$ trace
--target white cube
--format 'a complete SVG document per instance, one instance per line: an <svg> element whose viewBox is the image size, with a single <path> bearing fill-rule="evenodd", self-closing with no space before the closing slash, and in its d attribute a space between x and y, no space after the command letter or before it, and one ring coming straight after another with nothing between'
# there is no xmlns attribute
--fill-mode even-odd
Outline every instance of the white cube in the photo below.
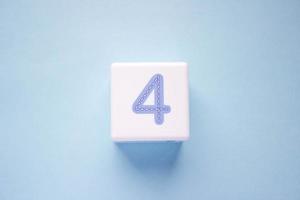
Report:
<svg viewBox="0 0 300 200"><path fill-rule="evenodd" d="M113 63L111 67L111 135L113 140L118 142L125 141L183 141L189 139L189 104L188 67L186 63L180 62L167 62L165 63Z"/></svg>

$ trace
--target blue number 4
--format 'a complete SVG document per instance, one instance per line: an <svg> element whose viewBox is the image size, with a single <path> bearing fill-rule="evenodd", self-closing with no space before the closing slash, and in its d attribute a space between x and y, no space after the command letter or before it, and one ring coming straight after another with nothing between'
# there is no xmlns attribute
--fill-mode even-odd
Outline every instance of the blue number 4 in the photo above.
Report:
<svg viewBox="0 0 300 200"><path fill-rule="evenodd" d="M155 74L147 84L144 88L140 95L138 97L133 104L133 112L137 113L138 114L154 114L154 119L156 124L160 125L163 124L164 120L164 114L169 113L171 110L170 106L166 105L164 105L164 91L163 76L160 74ZM154 105L144 105L145 102L153 90L154 92Z"/></svg>

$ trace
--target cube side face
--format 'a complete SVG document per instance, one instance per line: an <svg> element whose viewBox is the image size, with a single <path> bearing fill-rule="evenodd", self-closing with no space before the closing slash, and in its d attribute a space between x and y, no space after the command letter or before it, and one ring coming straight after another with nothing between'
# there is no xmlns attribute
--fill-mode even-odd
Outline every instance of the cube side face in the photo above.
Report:
<svg viewBox="0 0 300 200"><path fill-rule="evenodd" d="M117 142L136 141L183 141L189 139L189 107L188 74L188 68L186 63L114 63L111 67L111 135L113 140ZM133 106L135 102L143 97L143 91L147 90L151 92L146 98L150 101L139 102L150 110L155 104L157 94L163 93L163 96L159 96L163 102L164 106L162 109L170 108L169 113L166 109L163 115L163 121L157 121L156 114L151 111L144 113L135 112ZM151 80L155 81L150 78L161 77L163 85L157 85L155 82L151 85ZM153 85L154 84L154 88L163 86L163 90L146 88Z"/></svg>

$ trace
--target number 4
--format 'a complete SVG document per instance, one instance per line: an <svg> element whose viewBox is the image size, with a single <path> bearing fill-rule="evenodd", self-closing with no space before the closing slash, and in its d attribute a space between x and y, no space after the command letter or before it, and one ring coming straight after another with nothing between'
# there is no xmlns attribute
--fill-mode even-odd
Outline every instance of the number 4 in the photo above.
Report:
<svg viewBox="0 0 300 200"><path fill-rule="evenodd" d="M159 125L163 124L164 120L164 114L169 113L171 110L170 106L166 105L164 105L164 91L163 76L160 74L155 74L146 85L141 93L135 101L132 108L134 113L139 114L154 114L155 123ZM154 105L144 105L145 102L153 90L154 92Z"/></svg>

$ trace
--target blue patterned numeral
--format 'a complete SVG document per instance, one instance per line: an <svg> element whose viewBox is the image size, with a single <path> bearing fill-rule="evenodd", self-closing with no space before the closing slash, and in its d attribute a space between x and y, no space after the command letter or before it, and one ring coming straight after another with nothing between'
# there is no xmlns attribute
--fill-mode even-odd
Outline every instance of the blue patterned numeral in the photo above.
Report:
<svg viewBox="0 0 300 200"><path fill-rule="evenodd" d="M170 106L166 105L164 105L164 91L163 76L160 74L155 74L147 84L141 93L135 101L132 108L134 113L141 114L154 114L155 123L159 125L163 124L164 120L164 114L169 113L171 110ZM153 90L154 92L154 105L144 105L145 102Z"/></svg>

